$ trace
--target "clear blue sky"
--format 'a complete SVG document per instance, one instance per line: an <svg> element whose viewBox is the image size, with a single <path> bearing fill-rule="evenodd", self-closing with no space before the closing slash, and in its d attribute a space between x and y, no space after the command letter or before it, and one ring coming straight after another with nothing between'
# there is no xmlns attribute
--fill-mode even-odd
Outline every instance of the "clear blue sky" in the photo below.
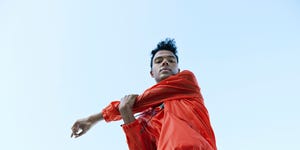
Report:
<svg viewBox="0 0 300 150"><path fill-rule="evenodd" d="M169 37L176 39L180 58L179 66L182 70L188 69L194 72L200 84L216 135L218 150L266 150L299 149L300 121L299 97L300 74L300 2L296 0L216 0L212 1L138 0L127 1L121 0L100 1L96 0L26 0L0 0L0 113L1 123L0 150L51 150L55 149L80 150L84 149L93 150L105 149L122 150L128 149L119 122L110 123L100 122L81 138L70 139L70 128L75 120L100 111L111 101L132 93L141 93L156 82L149 76L150 52L160 40Z"/></svg>

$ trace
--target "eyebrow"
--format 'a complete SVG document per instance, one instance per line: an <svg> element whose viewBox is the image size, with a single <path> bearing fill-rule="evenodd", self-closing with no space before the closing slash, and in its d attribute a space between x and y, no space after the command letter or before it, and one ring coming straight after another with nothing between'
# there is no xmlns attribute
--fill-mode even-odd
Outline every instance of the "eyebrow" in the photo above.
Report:
<svg viewBox="0 0 300 150"><path fill-rule="evenodd" d="M176 57L172 55L167 55L169 56L159 56L154 58L154 59L163 58L176 58Z"/></svg>

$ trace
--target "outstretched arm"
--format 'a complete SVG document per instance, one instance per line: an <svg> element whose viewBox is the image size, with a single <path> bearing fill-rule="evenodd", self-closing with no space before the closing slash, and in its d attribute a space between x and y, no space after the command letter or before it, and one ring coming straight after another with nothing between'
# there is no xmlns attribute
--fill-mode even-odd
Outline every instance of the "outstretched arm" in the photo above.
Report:
<svg viewBox="0 0 300 150"><path fill-rule="evenodd" d="M86 118L80 119L75 122L71 128L72 131L71 138L74 136L76 138L84 134L95 124L99 121L103 120L103 116L101 111L100 113L95 114L90 116Z"/></svg>
<svg viewBox="0 0 300 150"><path fill-rule="evenodd" d="M98 122L104 119L103 118L102 112L101 112L90 116L89 117L77 120L73 125L71 129L72 130L71 137L73 137L74 136L76 138L84 134L94 125ZM131 122L135 121L135 118L132 111L132 108L138 95L127 95L121 99L120 104L118 108L121 115L125 124L131 123Z"/></svg>

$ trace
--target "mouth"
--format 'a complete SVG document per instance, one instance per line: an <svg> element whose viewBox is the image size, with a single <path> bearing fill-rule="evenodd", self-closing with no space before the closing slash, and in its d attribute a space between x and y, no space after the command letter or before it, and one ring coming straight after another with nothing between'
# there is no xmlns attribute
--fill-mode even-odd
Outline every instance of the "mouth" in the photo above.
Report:
<svg viewBox="0 0 300 150"><path fill-rule="evenodd" d="M168 68L162 68L161 67L160 72L164 72L168 71L168 72L172 70Z"/></svg>

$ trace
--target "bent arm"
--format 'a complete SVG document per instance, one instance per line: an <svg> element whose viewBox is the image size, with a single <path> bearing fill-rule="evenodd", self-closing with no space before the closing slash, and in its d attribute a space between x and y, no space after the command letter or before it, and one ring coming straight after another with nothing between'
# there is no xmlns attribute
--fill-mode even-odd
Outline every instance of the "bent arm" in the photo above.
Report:
<svg viewBox="0 0 300 150"><path fill-rule="evenodd" d="M184 71L176 75L170 77L160 82L152 87L148 89L142 94L138 96L135 103L133 107L133 112L135 113L143 111L148 108L151 107L156 106L164 102L165 101L178 99L185 98L197 97L201 96L200 93L200 89L194 76L190 71ZM108 122L111 121L120 120L121 118L120 114L118 109L119 101L113 101L105 108L102 111L104 119Z"/></svg>

